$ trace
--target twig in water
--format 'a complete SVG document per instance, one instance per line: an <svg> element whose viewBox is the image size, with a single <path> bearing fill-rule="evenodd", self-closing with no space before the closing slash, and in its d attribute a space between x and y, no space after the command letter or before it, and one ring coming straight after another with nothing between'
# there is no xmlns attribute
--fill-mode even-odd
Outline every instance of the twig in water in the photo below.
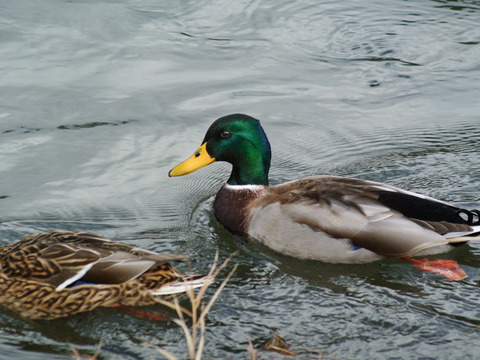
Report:
<svg viewBox="0 0 480 360"><path fill-rule="evenodd" d="M172 301L162 300L158 302L176 311L179 318L173 320L184 332L188 350L188 356L190 360L200 360L204 349L206 328L206 316L210 310L236 269L236 264L215 292L206 305L202 301L206 291L215 277L223 270L233 255L226 259L217 269L218 257L218 252L207 276L209 280L195 293L192 287L187 288L186 293L192 306L192 310L190 311L181 306L176 298ZM145 340L141 340L150 345L169 360L178 360L175 356L166 350L159 347ZM185 320L184 315L186 315L192 319L192 330L189 329Z"/></svg>

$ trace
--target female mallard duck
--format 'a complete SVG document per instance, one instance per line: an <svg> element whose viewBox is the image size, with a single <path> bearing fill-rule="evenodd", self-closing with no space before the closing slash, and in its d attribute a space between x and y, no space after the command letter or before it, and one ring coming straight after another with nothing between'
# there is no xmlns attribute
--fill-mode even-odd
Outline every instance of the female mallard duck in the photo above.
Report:
<svg viewBox="0 0 480 360"><path fill-rule="evenodd" d="M188 277L176 270L169 262L187 260L187 256L179 254L160 254L114 242L96 235L80 232L55 231L47 233L32 234L15 243L0 247L0 304L24 317L35 319L54 319L92 310L99 307L152 305L165 296L184 292L187 288L202 286L207 277Z"/></svg>
<svg viewBox="0 0 480 360"><path fill-rule="evenodd" d="M443 252L455 245L461 244L471 240L480 240L480 223L478 210L468 211L435 199L372 181L331 176L313 176L272 187L268 187L268 175L271 157L271 149L265 133L258 120L244 114L235 114L220 118L210 126L201 145L191 157L171 170L169 176L185 175L215 161L226 161L233 165L230 177L225 185L219 190L214 202L214 212L219 221L233 232L248 235L277 252L298 258L340 263L363 263L378 260L384 257L402 257ZM440 272L445 271L444 275L449 276L448 269L431 269L435 264L431 262L420 263L416 260L410 259L425 270Z"/></svg>

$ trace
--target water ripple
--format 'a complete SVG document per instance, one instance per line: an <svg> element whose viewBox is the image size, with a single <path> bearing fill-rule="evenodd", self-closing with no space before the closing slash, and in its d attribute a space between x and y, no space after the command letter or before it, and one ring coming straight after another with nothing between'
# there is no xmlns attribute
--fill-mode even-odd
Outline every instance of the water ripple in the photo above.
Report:
<svg viewBox="0 0 480 360"><path fill-rule="evenodd" d="M167 178L169 170L196 150L209 124L218 117L239 111L260 118L273 146L272 184L316 174L333 174L381 181L473 208L480 202L479 132L480 28L478 24L479 6L475 1L373 2L300 0L260 1L189 0L172 3L144 0L57 2L23 0L4 2L0 14L1 47L0 176L0 242L5 245L30 233L58 228L89 231L150 250L185 253L192 258L192 268L201 273L207 271L217 251L221 260L236 252L230 264L239 267L208 316L205 357L244 359L250 338L257 347L275 331L303 358L361 359L370 358L476 358L478 354L478 311L480 244L470 244L443 255L460 263L470 277L454 283L395 259L363 265L324 264L286 258L229 233L216 219L212 211L213 196L228 176L230 165L215 163L184 178ZM100 338L104 341L100 356L126 359L155 358L159 353L139 339L145 339L185 358L184 334L176 325L137 319L122 311L103 309L79 316L38 325L1 310L0 358L60 359L71 356L70 344L92 355Z"/></svg>

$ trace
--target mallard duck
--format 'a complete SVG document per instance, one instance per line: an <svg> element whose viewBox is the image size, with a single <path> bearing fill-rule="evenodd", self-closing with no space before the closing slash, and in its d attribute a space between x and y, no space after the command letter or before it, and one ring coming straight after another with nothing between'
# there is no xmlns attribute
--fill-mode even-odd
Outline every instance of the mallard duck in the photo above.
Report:
<svg viewBox="0 0 480 360"><path fill-rule="evenodd" d="M184 292L187 288L202 286L208 279L204 277L189 277L175 269L169 262L187 260L187 256L179 254L160 254L114 242L96 235L82 232L54 231L46 233L32 234L14 243L0 247L0 304L26 318L50 320L92 310L98 307L131 306L138 306L154 304L163 297Z"/></svg>
<svg viewBox="0 0 480 360"><path fill-rule="evenodd" d="M169 172L169 176L178 176L188 174L216 161L225 161L234 166L226 184L221 187L214 201L214 212L219 221L232 232L247 235L277 252L297 258L339 263L363 263L375 261L387 257L406 257L440 253L471 240L480 240L480 212L476 210L468 211L436 199L373 181L333 176L313 176L270 187L268 176L271 158L271 148L266 135L258 120L243 114L235 114L220 118L210 126L201 145L190 158L176 166ZM436 272L446 271L429 268L435 265L425 260L424 269ZM419 260L410 259L420 268Z"/></svg>

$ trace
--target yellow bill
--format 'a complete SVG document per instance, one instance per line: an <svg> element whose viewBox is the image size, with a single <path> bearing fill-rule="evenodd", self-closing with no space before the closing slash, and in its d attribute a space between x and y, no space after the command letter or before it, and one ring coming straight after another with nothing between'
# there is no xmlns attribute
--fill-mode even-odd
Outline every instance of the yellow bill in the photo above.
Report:
<svg viewBox="0 0 480 360"><path fill-rule="evenodd" d="M208 153L206 149L206 142L200 146L191 157L176 166L169 172L169 176L172 177L185 175L195 171L215 161L215 158L212 158Z"/></svg>

